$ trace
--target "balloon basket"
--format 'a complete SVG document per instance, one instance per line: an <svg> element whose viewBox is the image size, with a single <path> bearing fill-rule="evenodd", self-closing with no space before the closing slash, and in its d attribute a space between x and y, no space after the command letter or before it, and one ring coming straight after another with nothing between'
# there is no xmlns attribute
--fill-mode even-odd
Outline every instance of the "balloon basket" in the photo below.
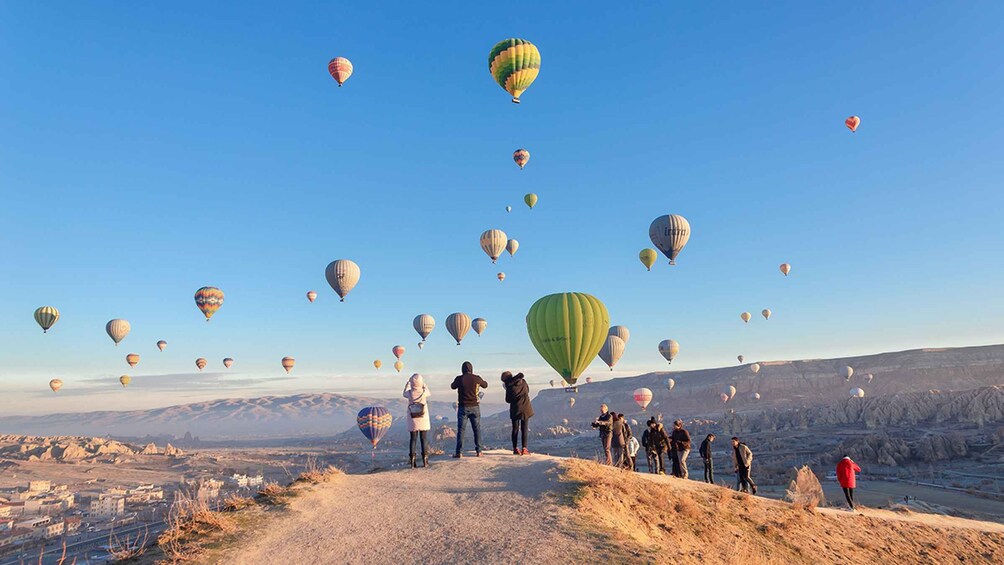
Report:
<svg viewBox="0 0 1004 565"><path fill-rule="evenodd" d="M565 387L564 390L567 393L577 393L578 391L578 387Z"/></svg>
<svg viewBox="0 0 1004 565"><path fill-rule="evenodd" d="M512 100L513 103L516 104L520 104L520 101L518 97L514 97Z"/></svg>

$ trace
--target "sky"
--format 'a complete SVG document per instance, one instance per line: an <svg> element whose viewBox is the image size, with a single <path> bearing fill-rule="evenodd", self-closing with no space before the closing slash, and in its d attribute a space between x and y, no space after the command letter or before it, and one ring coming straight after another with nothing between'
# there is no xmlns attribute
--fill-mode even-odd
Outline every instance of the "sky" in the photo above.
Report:
<svg viewBox="0 0 1004 565"><path fill-rule="evenodd" d="M678 3L540 2L504 8L473 3L248 2L238 9L201 3L0 2L0 415L140 408L219 398L313 392L398 396L408 374L421 371L440 400L465 359L493 385L502 369L524 371L535 388L555 377L528 341L524 318L532 302L549 293L572 291L593 293L632 334L626 353L612 373L597 359L584 376L600 379L668 369L656 346L669 337L682 344L674 371L734 364L738 353L751 360L833 357L913 348L1004 343L1001 261L1004 147L1004 3ZM496 42L509 37L530 39L542 52L541 74L516 106L488 73L486 55ZM673 213L689 218L693 237L672 268L663 257L649 273L637 260L653 218ZM342 257L358 262L363 277L343 304L324 281L325 265ZM457 310L488 320L488 329L456 346L445 331L445 316ZM518 253L493 265L479 247L479 234L499 228L521 243ZM208 325L194 304L193 293L206 284L224 289L226 302ZM349 57L356 71L341 89L326 72L334 56ZM421 352L411 321L419 313L433 314L438 325ZM116 348L103 330L110 318L128 318L133 332ZM42 304L56 306L63 316L46 335L31 315ZM395 344L406 346L404 374L391 369ZM510 157L521 146L532 154L521 172ZM852 114L862 117L856 134L842 124ZM527 191L540 195L533 211L521 203ZM297 358L288 377L279 364L284 355ZM52 377L65 381L59 395L47 389ZM124 361L131 351L142 356L133 370ZM134 376L128 390L116 384L120 374ZM194 369L197 356L210 360L204 374ZM793 265L789 278L777 270L782 261ZM738 317L743 310L756 315L747 326Z"/></svg>

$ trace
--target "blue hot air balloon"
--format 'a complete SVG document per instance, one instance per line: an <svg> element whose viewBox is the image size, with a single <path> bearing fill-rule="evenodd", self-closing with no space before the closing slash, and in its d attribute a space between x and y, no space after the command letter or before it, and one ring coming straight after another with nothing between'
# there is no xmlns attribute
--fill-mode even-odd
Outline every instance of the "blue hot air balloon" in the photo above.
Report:
<svg viewBox="0 0 1004 565"><path fill-rule="evenodd" d="M357 425L365 437L371 441L374 449L390 428L392 423L392 416L386 408L377 406L362 409L357 416Z"/></svg>

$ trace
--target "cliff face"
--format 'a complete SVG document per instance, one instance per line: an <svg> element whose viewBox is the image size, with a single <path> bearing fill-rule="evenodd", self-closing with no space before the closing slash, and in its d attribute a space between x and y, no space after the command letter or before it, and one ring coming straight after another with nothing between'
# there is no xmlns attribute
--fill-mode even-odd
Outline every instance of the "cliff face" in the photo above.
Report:
<svg viewBox="0 0 1004 565"><path fill-rule="evenodd" d="M157 447L153 443L141 448L110 439L66 436L45 437L10 435L0 435L0 458L31 461L68 461L91 460L103 458L113 459L120 455L149 455L158 453ZM182 451L168 445L165 455L182 456Z"/></svg>

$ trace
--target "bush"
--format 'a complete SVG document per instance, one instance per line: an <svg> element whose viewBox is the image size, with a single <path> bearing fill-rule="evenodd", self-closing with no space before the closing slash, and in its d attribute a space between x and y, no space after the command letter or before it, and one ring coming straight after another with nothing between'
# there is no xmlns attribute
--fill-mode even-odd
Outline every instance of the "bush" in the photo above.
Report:
<svg viewBox="0 0 1004 565"><path fill-rule="evenodd" d="M812 510L818 506L825 504L825 497L820 483L817 478L807 464L796 471L796 477L790 484L786 492L786 498L797 508Z"/></svg>

